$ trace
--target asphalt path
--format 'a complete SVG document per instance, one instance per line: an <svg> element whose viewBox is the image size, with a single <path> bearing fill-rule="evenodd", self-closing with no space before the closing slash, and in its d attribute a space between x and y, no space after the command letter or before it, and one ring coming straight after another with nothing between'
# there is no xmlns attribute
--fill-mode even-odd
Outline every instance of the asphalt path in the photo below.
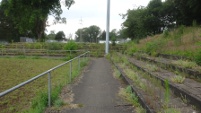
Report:
<svg viewBox="0 0 201 113"><path fill-rule="evenodd" d="M85 73L84 71L83 77L79 83L79 84L72 88L74 95L75 93L75 98L73 103L82 105L82 107L74 109L63 111L66 113L132 113L132 109L134 109L130 106L126 106L126 103L122 101L121 97L118 96L118 92L121 85L119 81L113 77L111 64L107 59L103 58L95 58L97 59L92 59L92 60L89 66L86 71Z"/></svg>

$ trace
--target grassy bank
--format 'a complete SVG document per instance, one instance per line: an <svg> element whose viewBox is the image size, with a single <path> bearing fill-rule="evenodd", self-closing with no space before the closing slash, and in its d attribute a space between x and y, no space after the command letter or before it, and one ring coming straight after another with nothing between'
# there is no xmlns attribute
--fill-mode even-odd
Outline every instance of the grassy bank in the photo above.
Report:
<svg viewBox="0 0 201 113"><path fill-rule="evenodd" d="M47 105L47 85L48 81L47 79L47 75L46 75L30 83L23 87L5 96L0 98L0 108L2 113L15 112L27 112L38 113L43 112L43 111ZM0 78L1 83L0 90L1 92L16 85L29 79L55 66L64 62L64 60L54 59L40 59L42 58L37 59L22 57L24 58L0 58L0 67L1 65ZM52 104L56 104L55 103L59 104L58 96L63 86L69 83L70 82L69 77L69 64L68 64L52 72ZM78 69L78 60L76 60L72 62L73 70L72 74L72 78L75 78L80 72ZM86 60L81 59L82 63L81 67L83 67L85 63L86 65Z"/></svg>
<svg viewBox="0 0 201 113"><path fill-rule="evenodd" d="M175 55L188 57L189 58L195 61L196 61L197 64L201 65L201 28L199 27L187 27L181 26L178 28L170 31L166 31L162 34L159 34L154 36L148 37L144 39L131 42L127 43L126 46L127 48L126 53L131 55L132 54L135 52L139 51L143 51L149 53L154 56L158 54L159 53Z"/></svg>

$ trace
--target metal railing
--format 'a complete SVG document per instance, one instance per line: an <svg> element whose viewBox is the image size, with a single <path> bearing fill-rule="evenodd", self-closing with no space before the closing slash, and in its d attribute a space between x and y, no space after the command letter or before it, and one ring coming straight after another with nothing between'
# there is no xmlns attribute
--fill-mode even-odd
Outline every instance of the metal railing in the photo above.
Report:
<svg viewBox="0 0 201 113"><path fill-rule="evenodd" d="M50 108L51 104L51 72L57 69L58 68L59 68L69 63L70 63L70 68L69 66L70 70L69 74L70 80L71 83L72 75L72 62L77 59L78 59L78 68L80 71L80 64L81 66L80 59L82 57L89 57L89 52L90 51L86 52L85 53L78 56L72 59L61 64L46 71L30 79L15 86L5 91L0 93L0 97L2 97L8 94L9 93L10 93L23 86L24 86L29 83L32 82L37 79L47 74L48 74L48 105Z"/></svg>

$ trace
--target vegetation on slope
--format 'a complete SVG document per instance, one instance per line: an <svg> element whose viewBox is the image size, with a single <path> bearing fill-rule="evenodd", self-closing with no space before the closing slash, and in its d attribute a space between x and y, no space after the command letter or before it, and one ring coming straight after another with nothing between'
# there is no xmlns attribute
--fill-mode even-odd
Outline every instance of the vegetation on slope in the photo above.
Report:
<svg viewBox="0 0 201 113"><path fill-rule="evenodd" d="M131 55L135 52L139 51L143 51L148 53L154 56L158 54L159 53L175 55L188 57L189 58L196 62L197 64L201 65L201 28L199 27L187 27L181 26L177 29L175 29L170 31L166 31L161 34L160 34L140 40L137 41L135 40L126 44L126 49L127 47L126 53Z"/></svg>

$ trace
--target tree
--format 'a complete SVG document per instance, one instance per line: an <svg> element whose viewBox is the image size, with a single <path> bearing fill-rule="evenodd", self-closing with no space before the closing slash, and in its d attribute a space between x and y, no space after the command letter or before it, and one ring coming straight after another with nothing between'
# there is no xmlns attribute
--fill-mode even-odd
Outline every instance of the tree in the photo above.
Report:
<svg viewBox="0 0 201 113"><path fill-rule="evenodd" d="M88 35L92 43L93 42L98 42L98 38L100 34L101 31L99 27L94 25L93 25L89 27L88 30Z"/></svg>
<svg viewBox="0 0 201 113"><path fill-rule="evenodd" d="M148 35L154 35L162 32L165 27L172 27L176 24L174 23L176 19L175 18L176 13L174 11L175 9L173 5L172 6L172 2L167 0L168 1L163 2L160 0L151 0L148 5L147 7L138 7L137 9L129 10L128 11L126 15L127 19L126 20L123 24L124 29L122 31L125 37L128 37L132 39L132 40L136 39L140 39L145 37ZM126 16L124 15L123 15L124 17Z"/></svg>
<svg viewBox="0 0 201 113"><path fill-rule="evenodd" d="M104 40L106 40L106 31L104 30L101 34L99 38L99 39Z"/></svg>
<svg viewBox="0 0 201 113"><path fill-rule="evenodd" d="M5 16L4 11L2 7L0 5L0 40L8 41L9 42L14 41L18 41L20 40L19 35L19 33L15 27L13 22L12 21L10 17L6 17L6 14Z"/></svg>
<svg viewBox="0 0 201 113"><path fill-rule="evenodd" d="M63 31L59 31L55 36L55 40L60 41L64 40L65 39L65 35Z"/></svg>
<svg viewBox="0 0 201 113"><path fill-rule="evenodd" d="M175 11L176 13L176 19L177 25L185 25L189 26L192 25L192 22L195 21L199 24L201 24L201 19L200 15L201 9L201 1L199 0L169 0L167 1L172 1L172 6L173 4L176 9Z"/></svg>
<svg viewBox="0 0 201 113"><path fill-rule="evenodd" d="M132 40L135 39L139 38L144 37L150 32L149 29L149 27L145 27L146 25L150 25L152 24L147 21L148 19L149 21L147 14L147 10L145 8L141 7L137 8L139 9L129 10L127 12L127 18L125 22L123 24L124 28L124 32L125 36L131 38ZM147 24L148 23L150 24Z"/></svg>
<svg viewBox="0 0 201 113"><path fill-rule="evenodd" d="M48 16L48 15L52 15L55 17L55 21L53 22L58 23L65 22L65 18L61 18L60 15L62 14L61 3L60 5L61 0L29 0L31 1L23 0L17 0L19 1L13 0L3 0L1 5L5 10L5 15L11 17L12 21L14 22L15 26L21 34L31 34L32 36L37 38L40 39L42 38L42 34L44 34L45 26L46 28L46 23ZM73 0L65 0L65 5L68 9L74 2Z"/></svg>
<svg viewBox="0 0 201 113"><path fill-rule="evenodd" d="M101 37L99 36L101 32L101 31L99 27L94 25L92 25L92 26L80 29L77 30L75 34L77 35L76 40L76 41L80 41L80 38L82 38L83 42L97 42L98 41L98 37Z"/></svg>
<svg viewBox="0 0 201 113"><path fill-rule="evenodd" d="M49 33L46 37L48 38L46 39L53 40L54 40L56 35L55 32L56 31L50 31L50 35Z"/></svg>

